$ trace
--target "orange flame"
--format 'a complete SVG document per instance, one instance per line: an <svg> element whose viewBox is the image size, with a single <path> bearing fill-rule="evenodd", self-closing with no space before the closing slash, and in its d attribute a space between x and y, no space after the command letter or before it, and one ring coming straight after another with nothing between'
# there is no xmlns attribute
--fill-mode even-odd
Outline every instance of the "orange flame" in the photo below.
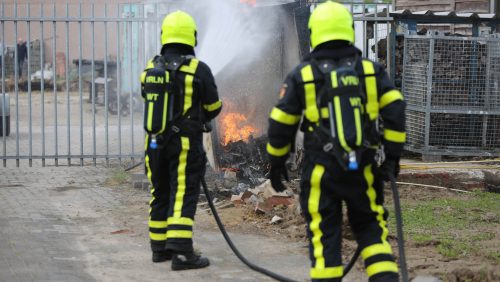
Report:
<svg viewBox="0 0 500 282"><path fill-rule="evenodd" d="M247 124L245 125L247 118L243 114L231 112L226 114L221 118L220 125L221 123L222 140L222 144L226 145L230 142L238 141L240 140L247 141L251 135L256 133L257 129Z"/></svg>

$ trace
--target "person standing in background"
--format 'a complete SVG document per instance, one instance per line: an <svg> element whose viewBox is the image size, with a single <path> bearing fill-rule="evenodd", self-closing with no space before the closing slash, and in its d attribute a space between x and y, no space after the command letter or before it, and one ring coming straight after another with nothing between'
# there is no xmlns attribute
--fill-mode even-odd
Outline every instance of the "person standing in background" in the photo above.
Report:
<svg viewBox="0 0 500 282"><path fill-rule="evenodd" d="M21 78L22 76L22 70L23 64L25 60L27 57L27 46L26 41L25 41L21 38L19 38L18 41L16 48L17 48L17 52L18 72L18 78Z"/></svg>

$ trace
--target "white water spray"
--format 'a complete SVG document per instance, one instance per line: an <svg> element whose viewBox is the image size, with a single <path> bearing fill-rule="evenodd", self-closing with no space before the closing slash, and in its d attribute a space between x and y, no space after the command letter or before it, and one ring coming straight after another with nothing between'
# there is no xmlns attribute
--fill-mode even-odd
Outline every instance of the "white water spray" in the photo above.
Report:
<svg viewBox="0 0 500 282"><path fill-rule="evenodd" d="M239 68L244 68L253 61L258 60L265 54L264 50L270 43L276 35L272 31L277 21L277 16L273 19L264 17L255 12L251 6L241 3L237 0L206 0L204 1L198 1L194 10L194 16L200 20L198 24L199 28L199 44L197 48L197 54L200 59L205 61L211 68L215 76L231 63L238 64Z"/></svg>

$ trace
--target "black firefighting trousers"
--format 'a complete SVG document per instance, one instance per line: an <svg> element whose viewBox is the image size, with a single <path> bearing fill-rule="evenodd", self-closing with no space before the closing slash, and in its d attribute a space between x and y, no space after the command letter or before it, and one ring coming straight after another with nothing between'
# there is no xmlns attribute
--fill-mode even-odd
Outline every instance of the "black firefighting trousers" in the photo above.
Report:
<svg viewBox="0 0 500 282"><path fill-rule="evenodd" d="M383 207L383 183L378 174L378 169L375 164L363 164L358 171L345 171L334 161L325 161L306 154L302 175L300 200L302 209L306 219L310 250L311 268L310 275L313 281L340 281L343 274L343 267L341 255L342 225L342 201L346 202L349 222L358 243L362 250L361 255L365 263L366 271L370 281L398 281L398 268L393 258L391 248L387 240L388 232L385 211Z"/></svg>
<svg viewBox="0 0 500 282"><path fill-rule="evenodd" d="M149 233L152 251L162 251L166 249L182 252L193 251L193 223L200 191L200 185L205 161L205 157L202 145L202 139L176 135L168 139L168 143L162 144L157 150L149 147L150 138L146 135L146 154L145 159L146 173L150 181L152 198L150 202Z"/></svg>

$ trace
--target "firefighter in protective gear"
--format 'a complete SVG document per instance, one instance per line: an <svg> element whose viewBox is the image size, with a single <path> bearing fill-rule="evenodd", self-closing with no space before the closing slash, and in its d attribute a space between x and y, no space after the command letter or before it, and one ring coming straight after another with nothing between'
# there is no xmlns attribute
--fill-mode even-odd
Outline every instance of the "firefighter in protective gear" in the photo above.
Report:
<svg viewBox="0 0 500 282"><path fill-rule="evenodd" d="M316 6L309 19L310 41L313 50L309 56L288 75L280 92L280 100L270 113L267 150L271 163L271 171L270 176L272 185L278 192L286 188L281 181L286 175L285 162L294 144L295 135L299 127L304 133L304 143L305 155L302 172L300 201L307 223L307 232L310 243L311 275L312 281L340 281L344 273L341 253L342 201L346 204L350 225L362 250L361 255L364 261L369 281L398 281L398 269L388 242L387 215L383 205L383 181L391 175L396 177L399 167L399 160L406 137L405 130L405 103L402 95L389 80L387 74L381 65L361 57L361 52L354 45L354 28L352 15L342 4L331 2L326 2ZM331 78L332 84L351 83L359 83L358 89L366 98L361 111L367 115L367 125L363 132L371 131L364 139L358 164L347 169L330 152L318 136L318 124L344 126L339 108L332 112L326 107L319 107L317 101L324 84L328 81L314 62L330 61L338 62L353 57L353 66L359 78L343 81ZM375 160L376 150L382 148L385 153L385 160L379 168ZM328 123L329 116L334 114L336 123ZM383 129L378 130L378 122L383 122ZM351 132L343 132L347 136Z"/></svg>
<svg viewBox="0 0 500 282"><path fill-rule="evenodd" d="M150 61L141 77L141 83L143 90L143 97L147 103L150 98L144 91L148 88L148 83L160 83L154 78L149 80L146 74L160 62L168 66L178 64L174 72L167 73L166 77L171 80L172 85L169 90L173 100L169 100L169 117L163 132L157 135L147 134L145 141L145 163L146 173L152 185L151 194L149 222L149 233L153 262L160 262L172 259L172 270L201 268L209 265L209 260L193 252L193 225L206 159L202 143L203 125L213 119L220 113L222 106L213 75L209 67L195 57L194 47L197 43L197 30L195 20L188 14L178 10L166 16L163 21L161 32L162 54ZM154 117L145 116L145 121L152 121Z"/></svg>

